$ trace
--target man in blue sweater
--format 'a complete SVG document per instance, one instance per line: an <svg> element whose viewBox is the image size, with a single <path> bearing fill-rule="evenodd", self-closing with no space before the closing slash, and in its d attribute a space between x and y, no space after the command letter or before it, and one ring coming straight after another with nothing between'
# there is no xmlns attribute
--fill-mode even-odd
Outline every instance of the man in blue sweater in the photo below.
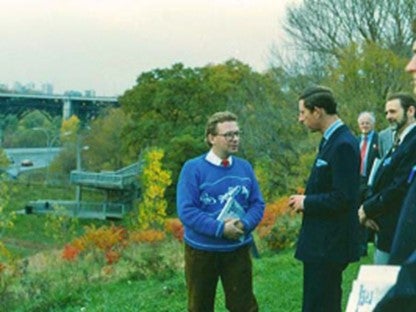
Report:
<svg viewBox="0 0 416 312"><path fill-rule="evenodd" d="M188 311L214 311L214 305L217 283L220 278L225 294L226 307L229 311L242 312L247 311L258 311L258 307L252 286L252 266L250 252L250 246L254 242L251 233L262 219L265 205L252 167L249 162L233 155L238 151L241 132L235 115L229 112L217 112L208 119L205 131L205 139L210 148L209 152L186 162L183 167L179 177L177 188L177 203L178 215L185 228L185 272L188 295Z"/></svg>

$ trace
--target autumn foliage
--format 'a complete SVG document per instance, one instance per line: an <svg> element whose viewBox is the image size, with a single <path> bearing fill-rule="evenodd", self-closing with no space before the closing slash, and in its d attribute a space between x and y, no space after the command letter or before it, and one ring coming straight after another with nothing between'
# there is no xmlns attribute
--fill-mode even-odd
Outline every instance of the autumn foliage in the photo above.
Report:
<svg viewBox="0 0 416 312"><path fill-rule="evenodd" d="M282 215L290 213L288 205L289 197L283 197L273 203L267 204L265 208L264 215L262 220L258 226L257 230L260 237L264 237L269 234L276 221L278 217L282 216Z"/></svg>
<svg viewBox="0 0 416 312"><path fill-rule="evenodd" d="M184 231L183 225L182 224L178 218L170 218L165 221L165 232L170 234L176 239L181 242L183 241Z"/></svg>
<svg viewBox="0 0 416 312"><path fill-rule="evenodd" d="M166 217L167 202L165 198L165 190L172 182L171 177L171 173L162 168L162 160L164 156L163 150L154 148L147 151L144 156L144 166L142 174L140 176L140 181L143 191L142 197L138 207L138 227L141 229L148 229L149 227L162 226Z"/></svg>

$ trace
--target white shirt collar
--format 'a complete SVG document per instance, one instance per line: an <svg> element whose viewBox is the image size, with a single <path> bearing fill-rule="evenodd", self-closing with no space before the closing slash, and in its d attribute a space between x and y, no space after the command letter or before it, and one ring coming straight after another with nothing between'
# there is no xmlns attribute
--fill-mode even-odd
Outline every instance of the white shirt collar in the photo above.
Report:
<svg viewBox="0 0 416 312"><path fill-rule="evenodd" d="M222 159L215 154L211 149L207 154L205 158L207 161L217 166L222 166L221 163ZM226 159L228 159L230 166L232 163L232 157L230 156Z"/></svg>

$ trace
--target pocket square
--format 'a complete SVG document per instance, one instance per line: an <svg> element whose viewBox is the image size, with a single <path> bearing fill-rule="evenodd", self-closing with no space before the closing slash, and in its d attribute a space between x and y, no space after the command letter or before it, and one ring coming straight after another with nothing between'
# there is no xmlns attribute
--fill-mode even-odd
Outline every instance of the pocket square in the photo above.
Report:
<svg viewBox="0 0 416 312"><path fill-rule="evenodd" d="M327 161L326 161L322 159L318 158L316 162L316 167L321 167L326 166L328 165Z"/></svg>
<svg viewBox="0 0 416 312"><path fill-rule="evenodd" d="M414 177L415 177L416 173L416 165L414 166L413 167L409 175L408 180L407 182L410 183L412 182Z"/></svg>
<svg viewBox="0 0 416 312"><path fill-rule="evenodd" d="M383 163L383 167L389 165L391 162L391 157L389 157L385 159Z"/></svg>

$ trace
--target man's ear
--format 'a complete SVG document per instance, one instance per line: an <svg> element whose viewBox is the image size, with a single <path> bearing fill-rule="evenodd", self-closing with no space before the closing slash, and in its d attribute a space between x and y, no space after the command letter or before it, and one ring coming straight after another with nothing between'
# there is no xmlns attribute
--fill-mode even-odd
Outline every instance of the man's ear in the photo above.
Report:
<svg viewBox="0 0 416 312"><path fill-rule="evenodd" d="M317 107L315 105L314 109L313 114L314 112L315 117L318 118L322 117L324 112L323 108Z"/></svg>
<svg viewBox="0 0 416 312"><path fill-rule="evenodd" d="M215 136L212 134L208 134L206 140L208 141L206 142L210 144L208 145L213 145L213 141Z"/></svg>
<svg viewBox="0 0 416 312"><path fill-rule="evenodd" d="M407 111L407 115L415 118L416 116L415 117L416 107L414 106L409 106L408 110Z"/></svg>

